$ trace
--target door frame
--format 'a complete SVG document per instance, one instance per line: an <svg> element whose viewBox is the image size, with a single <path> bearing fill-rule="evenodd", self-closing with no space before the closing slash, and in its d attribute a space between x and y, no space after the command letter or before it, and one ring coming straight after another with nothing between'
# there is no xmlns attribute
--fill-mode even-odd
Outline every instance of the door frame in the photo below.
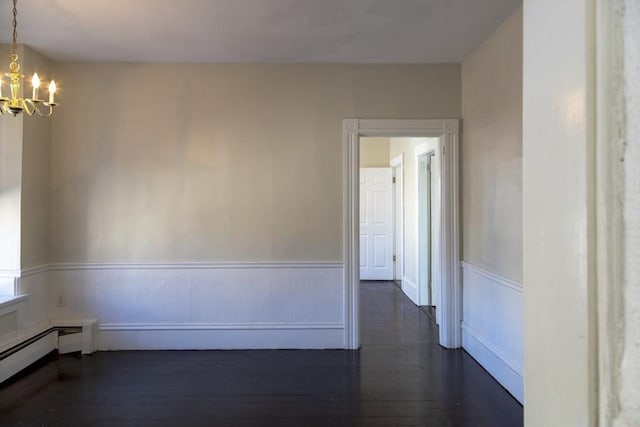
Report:
<svg viewBox="0 0 640 427"><path fill-rule="evenodd" d="M416 192L419 191L420 170L419 163L420 157L426 155L433 153L435 166L432 170L432 177L435 181L436 191L440 186L439 177L438 173L440 169L439 165L440 159L438 147L440 140L431 140L420 144L415 149L416 172L415 177L415 184ZM425 291L422 287L422 281L420 265L422 255L420 248L420 235L423 231L420 225L420 203L418 199L422 196L418 194L416 199L416 225L415 229L420 234L416 240L416 265L418 292L417 299L419 305L425 305L432 302L424 295ZM435 205L431 207L432 213L436 215L437 229L432 231L435 235L435 243L434 248L438 258L441 258L440 244L441 237L438 232L441 228L441 193L437 192L435 199ZM435 270L437 283L440 283L439 270L437 267ZM433 258L431 252L429 252L429 263ZM441 301L437 301L438 304L430 304L438 307ZM437 265L441 264L439 259ZM429 196L431 191L429 187ZM430 234L429 239L432 239Z"/></svg>
<svg viewBox="0 0 640 427"><path fill-rule="evenodd" d="M401 153L390 160L390 166L392 169L392 176L396 179L393 188L393 212L394 224L393 228L394 252L396 259L394 266L394 280L403 280L405 268L404 267L404 180L404 153ZM398 219L396 212L399 210L400 214ZM399 267L400 274L395 275ZM399 180L397 175L398 170L400 174Z"/></svg>
<svg viewBox="0 0 640 427"><path fill-rule="evenodd" d="M344 314L345 328L344 347L348 349L358 349L360 345L359 300L359 161L360 137L438 137L438 148L441 159L439 171L441 200L440 214L443 219L440 232L442 257L440 265L441 283L442 316L439 331L439 341L442 346L448 348L457 348L461 346L462 294L460 274L459 210L459 119L344 119L343 124L343 233L344 267Z"/></svg>

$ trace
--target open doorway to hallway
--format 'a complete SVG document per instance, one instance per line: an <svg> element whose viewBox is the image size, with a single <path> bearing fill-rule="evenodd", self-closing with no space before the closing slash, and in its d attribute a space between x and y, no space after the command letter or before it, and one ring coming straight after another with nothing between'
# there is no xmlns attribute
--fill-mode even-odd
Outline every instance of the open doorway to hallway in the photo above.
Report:
<svg viewBox="0 0 640 427"><path fill-rule="evenodd" d="M402 232L403 238L400 244L392 245L392 252L377 251L393 261L393 255L398 262L398 253L393 253L393 248L402 248L402 268L401 286L404 293L414 304L419 305L422 297L428 290L420 290L419 280L417 195L411 204L407 194L417 194L417 176L416 141L422 139L423 144L432 144L435 148L435 158L439 164L436 185L440 203L436 213L441 223L439 232L434 234L439 240L438 250L432 252L438 254L436 276L441 284L440 288L439 343L446 348L457 348L461 346L461 310L462 306L460 276L458 186L458 135L459 119L344 119L343 127L344 167L343 171L344 217L344 243L345 265L344 273L345 293L345 348L356 349L360 347L360 267L373 257L360 252L360 243L369 240L360 234L361 226L360 210L367 206L367 195L360 201L361 167L366 165L366 154L360 156L361 139L376 137L387 138L389 146L389 167L395 166L399 156L391 152L395 139L407 145L402 151L399 161L402 165ZM399 268L392 268L393 273L397 274ZM393 214L397 209L386 209ZM413 165L413 171L409 171L409 164ZM391 226L392 234L397 227ZM375 239L375 231L370 235Z"/></svg>
<svg viewBox="0 0 640 427"><path fill-rule="evenodd" d="M440 228L438 178L438 138L376 137L361 137L360 142L359 199L359 242L360 278L366 286L368 280L392 280L417 305L428 309L434 321L438 322L435 307L440 305L440 285L437 265L441 256L438 235Z"/></svg>

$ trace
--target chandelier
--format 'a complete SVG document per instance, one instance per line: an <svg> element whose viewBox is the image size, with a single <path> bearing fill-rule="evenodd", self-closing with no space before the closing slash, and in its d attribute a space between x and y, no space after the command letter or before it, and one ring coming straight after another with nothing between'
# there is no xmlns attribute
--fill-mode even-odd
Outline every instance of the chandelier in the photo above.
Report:
<svg viewBox="0 0 640 427"><path fill-rule="evenodd" d="M48 102L39 98L39 90L41 82L37 73L34 73L31 81L33 89L31 98L22 98L20 92L20 88L24 75L20 73L20 64L18 63L17 46L17 0L13 0L13 42L8 56L10 64L8 73L3 75L9 77L10 95L9 99L3 95L3 79L0 75L0 114L10 113L14 116L23 112L31 116L35 113L41 116L50 116L53 112L53 108L57 106L54 100L56 89L55 81L51 80L48 86L49 97Z"/></svg>

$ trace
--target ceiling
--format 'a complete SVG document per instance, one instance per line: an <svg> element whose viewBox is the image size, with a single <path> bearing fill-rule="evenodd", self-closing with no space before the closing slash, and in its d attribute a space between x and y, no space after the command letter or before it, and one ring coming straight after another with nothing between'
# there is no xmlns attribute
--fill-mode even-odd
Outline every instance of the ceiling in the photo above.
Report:
<svg viewBox="0 0 640 427"><path fill-rule="evenodd" d="M18 42L28 45L54 60L77 61L188 62L223 63L265 62L270 63L424 63L459 62L520 6L521 0L45 0L18 0ZM9 43L11 39L11 0L0 0L0 42Z"/></svg>

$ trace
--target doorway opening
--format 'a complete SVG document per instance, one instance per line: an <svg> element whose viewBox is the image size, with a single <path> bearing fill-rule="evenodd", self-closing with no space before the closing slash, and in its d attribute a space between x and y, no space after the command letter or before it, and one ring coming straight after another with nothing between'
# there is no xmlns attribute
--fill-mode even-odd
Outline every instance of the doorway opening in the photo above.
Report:
<svg viewBox="0 0 640 427"><path fill-rule="evenodd" d="M344 272L345 348L359 349L359 286L361 267L388 266L391 260L391 278L401 277L402 289L416 304L438 304L439 343L448 349L461 347L461 302L458 209L458 120L376 120L348 119L343 122L344 158L344 243L345 265ZM409 156L414 165L413 174L409 173L405 162L408 157L395 155L378 178L361 169L360 149L361 139L369 137L393 138L422 141L413 149L425 151ZM418 186L433 199L424 206L432 211L421 227L419 219ZM398 187L398 176L402 177L402 191L389 187L387 196L379 195L387 191L373 187L361 193L361 183L365 186L385 181L393 182L394 175ZM423 161L432 168L427 183L420 183L418 166L421 155L427 155ZM385 222L391 236L382 238L371 227ZM412 186L416 198L413 205L409 204L407 187ZM424 248L420 252L419 230L425 232L427 237L422 239ZM420 257L425 258L423 273L419 273L421 268ZM409 211L414 215L413 220L407 221ZM371 243L377 236L378 248ZM413 267L413 280L408 273ZM386 201L386 208L382 208L382 201ZM371 206L367 213L359 214ZM383 219L379 212L386 212ZM413 226L414 234L408 231Z"/></svg>
<svg viewBox="0 0 640 427"><path fill-rule="evenodd" d="M441 255L439 245L439 233L441 219L438 214L440 202L440 195L438 191L438 175L437 140L428 140L418 145L415 150L417 169L417 224L418 246L417 253L418 275L418 298L420 306L424 306L428 315L438 324L440 323L437 307L440 306L440 283L438 273L438 262Z"/></svg>

